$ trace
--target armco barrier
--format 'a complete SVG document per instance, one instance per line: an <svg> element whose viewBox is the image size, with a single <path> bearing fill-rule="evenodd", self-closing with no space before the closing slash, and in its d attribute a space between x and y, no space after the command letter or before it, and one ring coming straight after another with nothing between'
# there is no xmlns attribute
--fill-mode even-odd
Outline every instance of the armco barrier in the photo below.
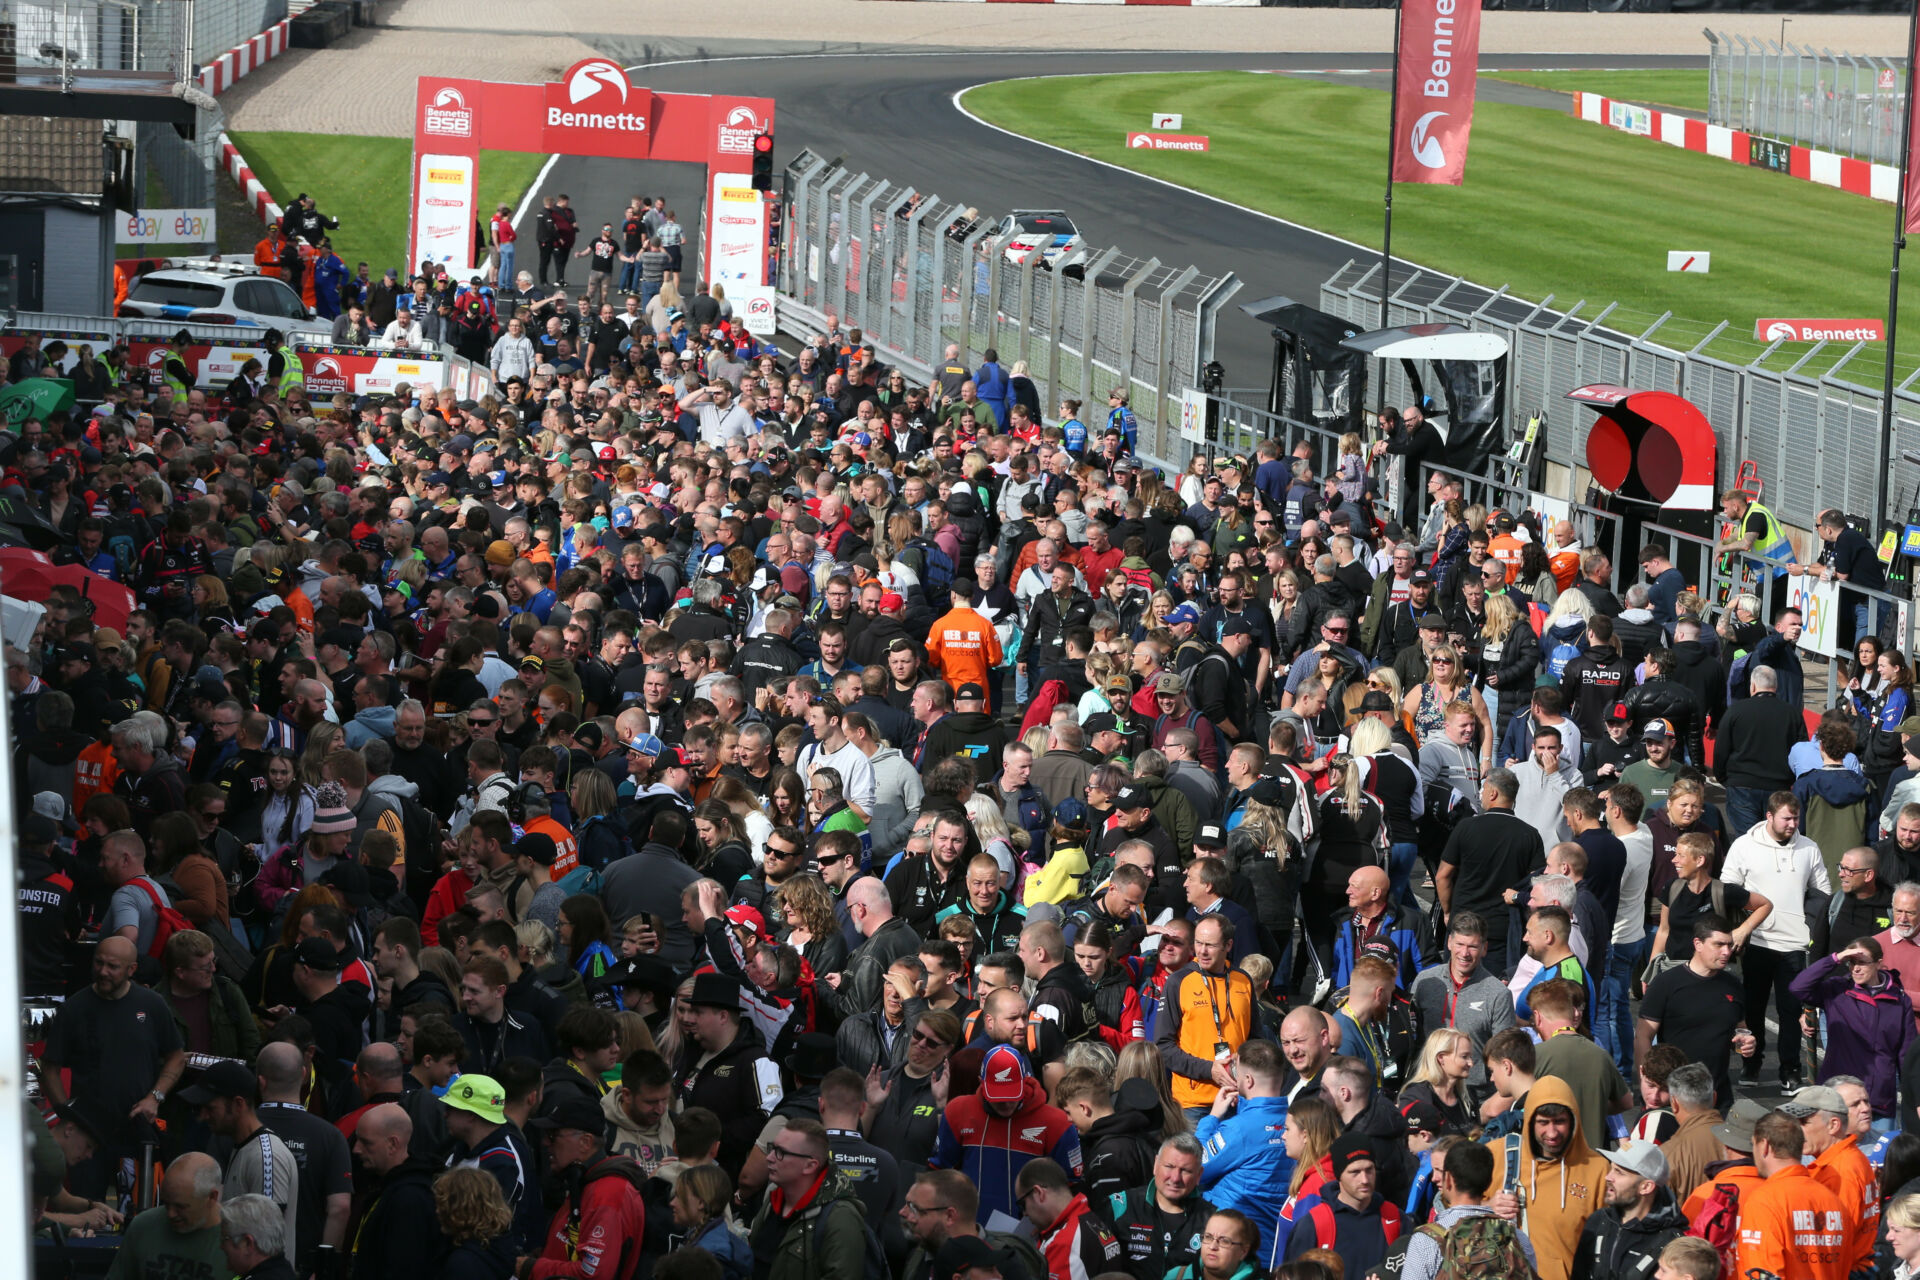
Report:
<svg viewBox="0 0 1920 1280"><path fill-rule="evenodd" d="M1183 7L1259 7L1263 0L938 0L938 2L965 3L1053 3L1083 5L1145 5Z"/></svg>
<svg viewBox="0 0 1920 1280"><path fill-rule="evenodd" d="M1598 94L1573 92L1573 113L1581 119L1685 149L1747 165L1775 169L1790 176L1887 202L1895 201L1898 188L1898 168L1773 140L1678 114L1609 99ZM1787 162L1783 170L1777 167L1781 158Z"/></svg>

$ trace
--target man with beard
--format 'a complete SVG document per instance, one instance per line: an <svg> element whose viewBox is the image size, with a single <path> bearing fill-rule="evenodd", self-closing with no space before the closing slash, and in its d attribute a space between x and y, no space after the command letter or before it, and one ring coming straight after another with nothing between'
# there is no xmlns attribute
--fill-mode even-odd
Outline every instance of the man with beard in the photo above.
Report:
<svg viewBox="0 0 1920 1280"><path fill-rule="evenodd" d="M419 788L417 798L422 806L443 820L451 817L461 792L461 781L455 773L445 754L428 746L425 739L427 717L424 705L410 697L400 703L394 722L395 735L392 743L393 773L415 784Z"/></svg>
<svg viewBox="0 0 1920 1280"><path fill-rule="evenodd" d="M1660 1252L1669 1241L1685 1233L1687 1225L1668 1186L1668 1162L1658 1147L1649 1141L1633 1141L1614 1151L1602 1152L1610 1165L1606 1175L1604 1208L1586 1219L1573 1272L1577 1280L1637 1280L1658 1266Z"/></svg>

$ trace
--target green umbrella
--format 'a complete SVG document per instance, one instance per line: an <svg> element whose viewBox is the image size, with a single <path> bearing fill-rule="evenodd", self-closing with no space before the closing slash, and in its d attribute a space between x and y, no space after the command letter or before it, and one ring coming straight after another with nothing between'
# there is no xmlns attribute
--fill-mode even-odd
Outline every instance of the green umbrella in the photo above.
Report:
<svg viewBox="0 0 1920 1280"><path fill-rule="evenodd" d="M53 412L72 408L75 402L73 383L67 379L32 378L0 388L0 421L7 429L16 430L30 417L44 419Z"/></svg>

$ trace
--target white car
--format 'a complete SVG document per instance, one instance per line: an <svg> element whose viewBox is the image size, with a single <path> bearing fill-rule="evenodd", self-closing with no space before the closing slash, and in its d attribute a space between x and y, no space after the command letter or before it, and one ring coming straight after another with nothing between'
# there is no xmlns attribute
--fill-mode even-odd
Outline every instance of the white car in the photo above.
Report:
<svg viewBox="0 0 1920 1280"><path fill-rule="evenodd" d="M1050 269L1063 269L1084 266L1088 258L1086 243L1067 213L1056 210L1015 210L1004 218L996 230L996 237L1010 237L1003 250L1009 262L1020 265L1036 252L1040 255L1039 266Z"/></svg>
<svg viewBox="0 0 1920 1280"><path fill-rule="evenodd" d="M190 324L274 328L290 334L331 333L331 324L315 318L287 282L233 266L213 264L203 267L165 267L140 276L133 281L117 313L122 317L177 320Z"/></svg>

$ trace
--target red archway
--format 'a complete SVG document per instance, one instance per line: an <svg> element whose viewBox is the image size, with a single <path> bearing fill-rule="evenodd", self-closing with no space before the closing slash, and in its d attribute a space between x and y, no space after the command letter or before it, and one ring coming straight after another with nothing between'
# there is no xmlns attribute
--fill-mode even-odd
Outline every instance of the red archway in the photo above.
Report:
<svg viewBox="0 0 1920 1280"><path fill-rule="evenodd" d="M702 164L706 170L701 276L733 285L766 285L766 198L751 187L753 139L773 129L774 101L767 98L656 92L630 84L623 68L603 57L580 60L555 83L525 85L423 75L418 79L409 225L409 266L431 259L463 270L474 265L474 223L488 214L477 206L479 154L483 149Z"/></svg>

